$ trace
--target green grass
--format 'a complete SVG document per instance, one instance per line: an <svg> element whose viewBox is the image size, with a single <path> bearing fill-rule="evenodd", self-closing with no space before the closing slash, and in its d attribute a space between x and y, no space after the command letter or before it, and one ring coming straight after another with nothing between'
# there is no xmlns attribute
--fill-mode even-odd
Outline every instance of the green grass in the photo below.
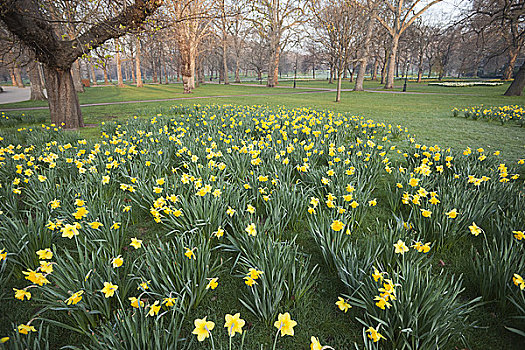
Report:
<svg viewBox="0 0 525 350"><path fill-rule="evenodd" d="M190 97L213 96L202 99L85 107L83 111L86 124L95 124L118 117L128 117L139 114L144 109L161 111L174 105L211 104L219 104L262 105L294 107L309 107L321 110L331 110L337 112L346 112L389 124L406 126L410 133L416 136L418 141L427 144L432 144L458 149L483 147L488 150L501 150L506 160L515 160L525 157L525 128L520 128L510 123L503 126L498 124L452 117L451 109L455 107L461 108L476 105L490 105L525 104L525 97L509 97L501 96L506 87L441 88L411 83L408 89L433 90L445 91L448 95L432 94L401 94L358 92L342 92L342 102L334 103L334 92L327 92L311 94L287 94L292 90L261 87L211 85L203 85L190 95L182 94L181 85L147 85L142 90L132 86L121 89L114 87L98 87L88 88L79 98L82 104L88 103ZM1 105L5 108L19 108L45 105L45 102L28 102ZM40 116L48 116L48 110L20 112L8 112L8 114L22 114ZM268 94L280 94L275 96L212 97L224 95ZM308 82L310 88L328 87L327 83L323 81ZM98 135L98 129L89 128L80 131L88 136ZM379 87L378 83L366 81L367 88ZM459 90L473 95L461 95L453 93ZM345 82L349 86L353 84Z"/></svg>

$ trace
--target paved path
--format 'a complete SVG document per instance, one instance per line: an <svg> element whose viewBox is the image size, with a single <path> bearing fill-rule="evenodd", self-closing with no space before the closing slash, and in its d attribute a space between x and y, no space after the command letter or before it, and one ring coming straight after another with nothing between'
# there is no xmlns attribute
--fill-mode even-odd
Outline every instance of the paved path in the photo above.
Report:
<svg viewBox="0 0 525 350"><path fill-rule="evenodd" d="M309 89L313 91L297 91L282 93L251 94L220 95L212 96L193 96L176 98L164 99L140 100L127 101L109 102L101 103L83 104L79 105L82 107L101 106L111 105L126 104L143 103L160 102L171 101L188 100L199 99L222 98L242 97L261 96L275 96L295 94L302 94L323 93L333 91L328 89L315 90ZM12 111L35 110L44 110L48 109L47 105L46 107L36 107L14 108L2 109L0 106L0 111Z"/></svg>
<svg viewBox="0 0 525 350"><path fill-rule="evenodd" d="M4 86L1 88L5 91L0 94L0 104L7 103L21 102L24 101L29 100L30 96L30 87L23 88L19 88L11 86Z"/></svg>

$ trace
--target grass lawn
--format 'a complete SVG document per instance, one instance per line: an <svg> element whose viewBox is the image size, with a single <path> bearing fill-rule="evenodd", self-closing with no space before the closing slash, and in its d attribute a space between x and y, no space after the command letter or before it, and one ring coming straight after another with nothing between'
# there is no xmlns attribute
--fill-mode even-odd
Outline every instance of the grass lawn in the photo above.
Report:
<svg viewBox="0 0 525 350"><path fill-rule="evenodd" d="M213 333L218 349L227 349L228 340L223 327L224 314L239 312L247 322L246 350L271 349L275 328L250 313L238 298L251 299L242 278L250 266L258 267L266 263L261 254L245 251L238 255L230 249L242 251L243 241L228 240L238 231L244 234L248 224L256 222L261 252L279 254L274 245L282 240L298 250L296 263L310 257L310 267L318 264L317 281L300 302L294 303L296 294L290 296L289 310L298 324L296 336L279 338L278 349L307 349L312 334L336 349L352 349L354 340L362 345L363 326L354 318L366 315L356 304L347 314L334 307L338 297L353 292L342 281L347 272L340 263L329 264L341 252L311 232L317 227L327 234L334 234L331 224L335 217L345 222L361 222L342 242L353 242L361 255L368 245L385 248L376 261L391 262L399 257L390 253L397 238L427 240L433 244L426 263L411 249L406 259L424 271L433 271L428 283L464 273L464 291L456 302L463 303L487 292L480 289L471 253L482 254L485 248L480 242L522 228L525 219L521 210L523 186L514 181L506 187L498 182L497 160L489 155L501 149L502 160L515 165L517 160L525 158L525 128L453 117L451 109L483 104L488 105L525 104L525 97L507 98L500 95L505 87L442 88L410 83L409 90L429 94L400 94L365 92L343 92L341 103L334 103L334 91L291 95L292 89L271 89L264 87L203 85L191 95L182 94L180 85L147 85L143 88L92 87L79 97L81 104L104 102L211 96L204 99L83 107L85 123L97 125L81 129L78 136L88 139L85 152L54 145L49 147L58 154L56 169L41 163L35 172L45 168L46 180L28 179L29 184L17 183L23 194L20 200L13 193L17 164L30 169L25 158L7 156L8 167L0 167L0 209L11 216L0 214L0 251L8 235L24 238L24 230L40 232L37 243L21 249L21 266L32 266L35 260L34 250L56 244L56 271L51 274L52 284L43 287L50 293L41 295L35 287L33 300L22 302L13 298L13 289L29 284L19 272L0 288L3 305L0 309L0 338L12 330L12 323L25 322L44 305L60 309L53 316L55 321L68 320L63 301L82 285L85 290L84 300L91 309L102 312L118 308L117 300L101 296L99 285L108 280L118 284L128 310L128 296L137 296L137 280L153 280L151 294L145 293L147 304L160 299L167 272L151 273L153 266L187 265L187 257L166 255L175 249L157 249L157 236L170 242L174 230L200 229L209 242L181 241L177 250L195 247L200 259L215 259L219 264L219 287L213 291L203 291L204 279L191 287L206 296L197 308L190 310L182 330L192 338L193 319L207 316L216 323ZM318 127L330 142L372 153L370 164L355 152L347 153L357 170L355 179L347 180L349 175L343 162L310 154L313 164L310 172L303 174L287 170L305 162L306 150L292 139L292 128L287 128L291 137L270 147L260 147L261 167L255 167L251 154L226 150L232 146L221 138L232 132L231 143L237 146L253 132L262 132L252 116L230 128L229 123L238 116L251 113L242 106L266 105L273 109L298 107L347 113L387 124L404 126L418 143L448 147L460 152L454 161L455 169L466 180L454 182L454 173L447 171L441 177L436 170L427 181L428 191L437 190L442 202L428 221L421 217L419 207L400 205L402 191L412 191L408 175L419 165L419 148L374 126L361 126L365 130L376 130L381 137L370 139L379 144L383 135L390 139L385 145L394 170L392 174L385 171L385 154L353 140L358 136L366 140L368 136L352 129L348 139L323 127ZM463 333L473 350L522 349L523 340L503 327L509 324L504 311L493 302L477 307L470 316L479 325ZM79 196L86 200L90 219L104 221L104 228L91 230L84 221L79 240L60 237L60 233L46 240L48 218L71 220L71 213L77 209L72 200ZM361 203L356 212L348 207L344 214L328 210L324 204L326 192L335 193L340 199L349 192L345 181L355 181L355 195ZM202 203L190 184L187 191L179 183L186 172L223 191L219 200L204 192ZM224 120L220 122L221 110L211 108L209 113L199 116L199 110L187 110L199 120L194 121L169 108L173 106L191 106L195 105L225 104L240 105L228 111ZM89 344L87 331L82 336L54 326L49 337L53 348L68 344ZM284 214L277 205L269 205L258 187L271 186L270 182L257 176L276 173L279 186L269 192L289 209L296 205L303 209L294 214L292 209ZM46 137L58 138L59 145L77 136L76 131L44 136L31 131L24 140L35 143L37 150L23 151L47 154ZM493 178L493 184L480 187L475 208L463 209L476 193L466 183L467 175L481 176L486 174ZM162 195L174 192L183 199L171 208L161 207L165 215L154 221L159 186L165 189ZM80 248L93 253L81 269L68 271L74 278L61 272L69 264L62 253L81 254ZM19 127L38 128L37 123L5 123L0 119L0 136L17 140ZM411 238L402 227L389 228L384 225L395 223L393 214L411 219L416 227ZM458 156L467 147L485 149L491 163ZM178 146L172 141L182 133L169 119L149 120L158 114L175 118L189 135ZM305 211L312 196L320 197L319 221ZM50 121L47 110L5 112L11 116L25 114ZM154 319L141 314L142 332L137 332L137 338L155 327ZM454 206L460 210L457 226L440 213ZM487 231L477 237L465 233L473 219ZM74 157L99 170L80 175ZM140 237L148 249L134 250L128 247L130 237ZM4 104L0 108L20 108L46 105L41 102ZM292 166L286 167L275 161L277 149L290 158ZM108 335L126 331L110 315L105 320L112 323ZM115 137L99 150L92 143L100 142L101 131ZM120 254L124 255L124 267L111 268L109 260ZM331 87L323 81L300 82L311 89ZM228 164L226 173L207 163L215 158L217 164L223 160ZM305 109L300 114L314 113L320 125L327 123L328 117ZM212 232L219 226L227 231L221 241L214 238ZM114 129L112 122L124 122L132 116L140 116L130 124ZM328 154L329 143L317 140L314 147ZM287 184L300 184L305 192L290 192ZM55 197L63 202L54 212L48 205ZM167 213L182 207L184 221ZM320 186L326 176L334 176L331 187ZM226 217L227 206L236 207L237 216ZM209 348L209 339L204 343L194 343L192 349ZM250 202L256 206L254 217L244 209ZM400 271L385 263L383 267L393 276ZM107 172L110 176L109 184L101 186L101 176ZM408 153L406 160L391 148L395 146ZM188 274L202 278L198 271L188 265ZM441 159L429 158L436 165L445 163L443 149ZM136 192L123 190L122 183L133 185ZM366 89L377 89L377 82L366 82ZM116 221L124 223L113 232L109 227ZM276 263L277 274L290 267ZM217 142L221 155L215 155L212 139ZM512 266L512 273L523 272L523 266ZM130 153L134 141L142 152ZM399 290L403 291L409 281L401 279ZM125 204L133 208L129 214L121 210ZM204 271L208 260L197 260ZM399 166L408 167L406 174L397 170ZM396 190L396 182L404 184L403 190ZM14 251L18 243L14 240L9 243ZM509 211L497 212L497 204ZM265 233L281 230L275 237ZM335 175L327 175L330 168L335 168ZM273 139L283 136L274 130ZM285 147L294 142L295 151ZM121 315L128 323L132 316ZM377 206L368 203L376 197ZM246 193L246 182L253 184ZM271 271L268 265L263 280ZM287 202L296 198L301 204ZM371 314L378 311L372 303ZM232 245L228 250L219 243ZM449 235L440 243L439 236Z"/></svg>
<svg viewBox="0 0 525 350"><path fill-rule="evenodd" d="M453 107L461 108L476 105L492 105L525 104L525 97L509 97L501 96L506 87L439 88L410 83L409 91L418 89L422 90L443 91L448 95L433 94L423 95L358 92L342 92L342 102L334 103L334 92L292 95L288 89L274 89L263 87L205 85L196 89L192 95L182 94L180 85L147 85L142 89L131 87L120 89L113 87L99 87L89 88L79 97L82 104L88 103L172 98L271 93L279 96L212 97L203 99L103 106L84 107L83 111L86 123L95 124L118 117L127 117L139 114L144 110L156 110L160 113L173 105L214 104L268 105L272 106L303 107L349 113L389 124L406 126L410 133L416 136L419 142L458 149L483 147L489 150L501 150L505 159L512 160L525 158L525 129L509 123L503 126L498 124L453 117L451 111ZM12 108L42 106L45 102L28 102L4 104L0 108ZM28 111L26 112L8 112L14 115L23 113L40 117L48 117L48 111ZM308 82L308 87L317 88L332 87L324 81ZM87 135L95 135L99 132L91 128L81 131ZM377 88L378 83L367 81L367 88ZM347 88L351 88L352 84L345 82Z"/></svg>

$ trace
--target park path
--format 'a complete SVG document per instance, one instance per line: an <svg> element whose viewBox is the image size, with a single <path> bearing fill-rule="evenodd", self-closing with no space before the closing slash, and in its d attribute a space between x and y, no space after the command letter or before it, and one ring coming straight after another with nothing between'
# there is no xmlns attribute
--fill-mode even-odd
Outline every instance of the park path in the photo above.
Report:
<svg viewBox="0 0 525 350"><path fill-rule="evenodd" d="M164 99L136 100L128 101L106 102L101 103L81 104L80 107L104 106L111 105L145 103L160 102L173 101L188 100L199 99L222 98L242 97L261 96L275 96L295 94L302 94L323 93L332 91L327 89L316 89L314 90L310 88L311 91L298 91L278 93L247 94L220 95L210 96L194 96L174 98ZM0 111L4 112L13 111L41 110L45 110L49 108L46 105L41 107L33 107L11 108L1 108L0 106Z"/></svg>
<svg viewBox="0 0 525 350"><path fill-rule="evenodd" d="M23 88L19 88L11 86L3 86L2 88L4 91L0 95L0 104L9 103L20 102L25 101L30 99L30 87Z"/></svg>
<svg viewBox="0 0 525 350"><path fill-rule="evenodd" d="M291 86L277 86L274 88L283 89L293 89L293 92L279 93L245 94L221 95L193 96L164 99L136 100L128 101L103 102L99 103L83 104L79 106L83 107L100 106L124 104L143 103L160 102L186 100L198 99L221 98L261 96L274 96L292 94L310 94L332 92L336 92L336 89L330 88L302 87L298 85L295 89ZM30 88L4 87L4 92L0 94L0 104L19 102L29 100L30 94ZM372 90L368 89L364 92L377 93L411 95L451 95L474 96L471 94L457 94L447 93L425 92L407 92L388 90ZM47 106L37 107L3 108L0 105L0 110L5 112L10 111L41 110L49 109ZM257 84L248 84L230 83L230 85L238 86L259 87L266 87L265 85ZM354 89L341 89L342 92L350 92ZM219 84L216 82L207 82L207 84ZM297 91L299 90L309 90L307 91Z"/></svg>

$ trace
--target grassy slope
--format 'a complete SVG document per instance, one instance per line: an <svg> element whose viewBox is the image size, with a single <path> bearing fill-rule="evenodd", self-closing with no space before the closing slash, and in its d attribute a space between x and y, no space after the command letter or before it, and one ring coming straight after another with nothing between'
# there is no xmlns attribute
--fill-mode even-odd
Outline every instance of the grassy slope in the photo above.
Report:
<svg viewBox="0 0 525 350"><path fill-rule="evenodd" d="M291 107L308 107L352 113L379 121L406 126L421 142L461 148L468 146L502 150L507 159L525 158L525 129L451 117L450 108L479 104L524 104L525 98L504 98L491 88L483 88L477 96L441 95L410 95L344 92L340 104L333 103L334 93L303 95L258 96L227 98L214 98L182 101L93 107L87 107L83 109L87 123L98 123L112 116L124 117L134 115L162 113L163 109L176 104L198 104L222 103L284 105ZM320 284L316 290L313 306L305 311L293 310L294 318L306 329L314 329L338 349L348 348L348 344L341 343L343 334L351 333L354 339L360 338L361 327L349 317L335 310L333 302L343 290L338 279L322 267ZM80 98L82 103L180 97L180 85L167 86L148 86L144 89L105 87L88 89ZM481 309L477 317L486 328L467 336L473 340L472 349L494 349L509 348L516 340L503 329L498 319L489 309ZM210 300L198 311L200 316L207 314L218 322L223 314L239 304L234 294L228 293L230 281L222 280L223 287L215 299ZM247 87L205 85L195 91L194 96L287 92L287 90ZM323 264L317 247L304 235L300 235L299 242L305 251L312 254L314 263ZM251 337L249 349L258 348L258 343L269 343L268 335L255 333ZM81 130L85 137L98 136L100 130L96 127ZM294 339L287 339L282 345L291 347ZM47 115L47 111L32 111L31 114ZM11 299L8 304L16 308L16 301ZM386 210L379 219L390 217ZM458 260L466 257L459 252L450 252L461 255ZM245 314L247 321L256 321ZM149 228L140 226L147 232ZM34 103L21 103L26 106ZM323 82L318 82L321 88Z"/></svg>

